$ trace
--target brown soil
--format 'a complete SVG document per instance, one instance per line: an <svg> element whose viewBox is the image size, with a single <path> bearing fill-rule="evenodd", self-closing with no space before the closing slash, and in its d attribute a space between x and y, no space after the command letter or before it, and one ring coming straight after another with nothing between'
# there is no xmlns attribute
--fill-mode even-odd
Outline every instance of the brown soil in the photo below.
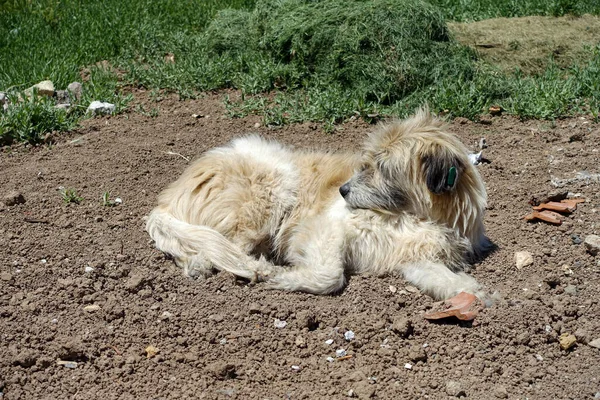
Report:
<svg viewBox="0 0 600 400"><path fill-rule="evenodd" d="M533 194L552 192L551 177L568 178L583 170L599 173L600 126L580 118L558 121L555 126L539 121L520 122L507 116L484 120L488 125L456 120L451 127L473 150L482 136L490 146L483 153L492 163L479 165L489 190L488 233L499 249L473 268L477 279L503 296L493 307L484 310L472 323L431 323L422 316L433 304L431 299L414 291L399 278L354 277L338 297L267 291L259 285L251 287L223 273L201 282L185 278L173 263L153 248L143 228L143 218L153 207L157 193L180 174L193 156L242 134L256 131L291 145L324 149L356 149L371 126L355 120L330 135L311 123L278 129L254 128L259 118L226 119L219 95L182 103L170 97L145 108L160 107L159 117L152 118L136 113L85 121L80 129L51 146L7 150L0 154L0 180L3 196L16 189L27 200L22 204L0 207L0 399L54 399L337 398L440 398L585 399L600 395L600 350L585 343L600 337L600 258L593 258L574 238L599 233L599 183L571 182L564 189L588 198L561 226L527 222L520 218L532 210L528 201ZM84 199L79 205L62 203L58 187L74 188ZM515 251L531 251L534 262L518 271L514 259ZM568 350L562 350L557 337L563 333L574 333L578 342ZM120 206L104 207L100 199L105 191L124 200ZM351 357L328 362L343 347ZM343 334L350 329L356 338L348 342ZM284 328L275 327L275 319L288 322Z"/></svg>

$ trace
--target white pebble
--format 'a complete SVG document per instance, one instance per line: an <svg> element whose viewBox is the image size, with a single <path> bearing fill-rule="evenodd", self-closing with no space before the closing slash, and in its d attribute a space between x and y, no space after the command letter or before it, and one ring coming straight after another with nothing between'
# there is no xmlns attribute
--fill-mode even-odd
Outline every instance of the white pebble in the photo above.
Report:
<svg viewBox="0 0 600 400"><path fill-rule="evenodd" d="M85 270L86 273L90 273L94 271L94 268L90 266L86 266L84 270Z"/></svg>
<svg viewBox="0 0 600 400"><path fill-rule="evenodd" d="M325 341L325 344L329 345L333 344L334 340L333 339L329 339Z"/></svg>
<svg viewBox="0 0 600 400"><path fill-rule="evenodd" d="M345 349L339 349L337 350L336 351L336 357L341 358L339 357L343 357L347 355L347 353Z"/></svg>
<svg viewBox="0 0 600 400"><path fill-rule="evenodd" d="M335 360L333 357L329 356L326 360L331 363L332 362L336 361Z"/></svg>
<svg viewBox="0 0 600 400"><path fill-rule="evenodd" d="M395 293L397 292L397 288L395 286L391 285L390 284L389 289L391 293Z"/></svg>
<svg viewBox="0 0 600 400"><path fill-rule="evenodd" d="M114 199L114 203L117 204L122 204L123 201L122 200L120 197L118 197Z"/></svg>
<svg viewBox="0 0 600 400"><path fill-rule="evenodd" d="M45 264L48 262L46 261L48 260L44 259L39 260L41 261L41 263Z"/></svg>
<svg viewBox="0 0 600 400"><path fill-rule="evenodd" d="M275 328L281 329L286 327L287 326L287 322L282 320L276 319L275 318L274 323Z"/></svg>
<svg viewBox="0 0 600 400"><path fill-rule="evenodd" d="M350 341L354 339L355 337L355 336L354 332L349 330L350 331L345 332L344 336L347 341Z"/></svg>
<svg viewBox="0 0 600 400"><path fill-rule="evenodd" d="M58 323L58 319L55 318L50 321L50 322L54 324Z"/></svg>
<svg viewBox="0 0 600 400"><path fill-rule="evenodd" d="M228 339L224 338L220 340L220 344L222 345L227 344L227 340Z"/></svg>
<svg viewBox="0 0 600 400"><path fill-rule="evenodd" d="M300 366L294 365L293 366L292 364L291 369L295 371L299 371L301 369Z"/></svg>
<svg viewBox="0 0 600 400"><path fill-rule="evenodd" d="M411 370L412 369L412 365L410 363L406 363L404 367L407 369Z"/></svg>
<svg viewBox="0 0 600 400"><path fill-rule="evenodd" d="M539 362L540 360L540 362L544 360L544 359L540 354L536 354L535 357Z"/></svg>

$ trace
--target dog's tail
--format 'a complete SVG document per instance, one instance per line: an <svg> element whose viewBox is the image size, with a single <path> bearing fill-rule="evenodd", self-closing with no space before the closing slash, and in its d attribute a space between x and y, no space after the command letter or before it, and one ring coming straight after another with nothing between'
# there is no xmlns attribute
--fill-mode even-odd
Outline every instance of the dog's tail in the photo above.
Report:
<svg viewBox="0 0 600 400"><path fill-rule="evenodd" d="M146 223L146 230L155 242L157 248L173 257L178 266L182 267L187 275L194 275L199 272L205 274L214 267L220 270L226 271L241 277L252 280L256 279L258 273L263 274L269 273L263 270L269 264L262 260L257 260L244 253L241 248L230 241L219 232L207 226L193 225L176 218L167 211L158 207L151 212Z"/></svg>

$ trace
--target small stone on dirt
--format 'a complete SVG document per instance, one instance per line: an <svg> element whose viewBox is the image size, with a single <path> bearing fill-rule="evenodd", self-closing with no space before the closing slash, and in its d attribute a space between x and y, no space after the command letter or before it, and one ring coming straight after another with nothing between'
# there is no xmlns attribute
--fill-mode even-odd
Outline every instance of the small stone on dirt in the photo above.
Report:
<svg viewBox="0 0 600 400"><path fill-rule="evenodd" d="M565 293L570 295L573 296L577 295L577 287L574 285L570 284L565 287L564 290Z"/></svg>
<svg viewBox="0 0 600 400"><path fill-rule="evenodd" d="M413 329L412 321L410 319L403 317L399 316L394 318L391 329L395 333L402 337L408 337L412 333Z"/></svg>
<svg viewBox="0 0 600 400"><path fill-rule="evenodd" d="M92 305L89 305L84 307L83 310L87 312L94 312L100 310L100 306L96 304Z"/></svg>
<svg viewBox="0 0 600 400"><path fill-rule="evenodd" d="M329 362L330 362L330 363L335 361L336 360L332 357L330 356L325 359Z"/></svg>
<svg viewBox="0 0 600 400"><path fill-rule="evenodd" d="M60 360L56 363L70 369L76 369L78 365L78 363L74 361L64 361Z"/></svg>
<svg viewBox="0 0 600 400"><path fill-rule="evenodd" d="M499 385L494 388L494 393L495 397L502 399L508 398L508 394L507 390L504 386L500 385Z"/></svg>
<svg viewBox="0 0 600 400"><path fill-rule="evenodd" d="M333 339L329 339L325 341L326 346L327 345L329 345L333 344L334 340Z"/></svg>
<svg viewBox="0 0 600 400"><path fill-rule="evenodd" d="M563 350L567 350L574 346L575 345L577 341L576 337L572 334L568 333L564 333L560 335L559 340L560 346Z"/></svg>
<svg viewBox="0 0 600 400"><path fill-rule="evenodd" d="M412 365L409 363L405 363L404 367L406 368L404 369L408 369L411 370L412 369Z"/></svg>
<svg viewBox="0 0 600 400"><path fill-rule="evenodd" d="M345 332L344 336L346 340L346 341L350 341L354 339L355 337L355 336L354 332L349 330L350 331Z"/></svg>
<svg viewBox="0 0 600 400"><path fill-rule="evenodd" d="M347 353L345 349L339 349L337 350L336 351L336 357L341 358L339 357L343 357L347 355Z"/></svg>
<svg viewBox="0 0 600 400"><path fill-rule="evenodd" d="M592 255L595 256L599 253L600 249L600 236L596 235L589 235L585 238L584 242L587 252Z"/></svg>
<svg viewBox="0 0 600 400"><path fill-rule="evenodd" d="M295 340L295 345L300 348L305 348L307 347L305 339L301 336L297 336Z"/></svg>
<svg viewBox="0 0 600 400"><path fill-rule="evenodd" d="M0 275L0 280L7 282L11 281L13 277L11 276L13 275L8 272L2 272Z"/></svg>
<svg viewBox="0 0 600 400"><path fill-rule="evenodd" d="M515 252L514 258L517 269L522 269L522 268L530 265L533 264L533 257L531 253L526 251L521 251L519 252Z"/></svg>
<svg viewBox="0 0 600 400"><path fill-rule="evenodd" d="M71 82L67 87L67 91L71 93L78 102L81 98L82 94L83 87L82 89L82 84L78 82Z"/></svg>
<svg viewBox="0 0 600 400"><path fill-rule="evenodd" d="M275 318L274 323L275 328L282 329L286 327L287 326L287 322L283 320L276 319Z"/></svg>
<svg viewBox="0 0 600 400"><path fill-rule="evenodd" d="M135 291L139 290L144 283L145 281L144 277L140 275L132 275L129 279L125 284L125 288L130 291Z"/></svg>
<svg viewBox="0 0 600 400"><path fill-rule="evenodd" d="M85 273L90 273L94 271L94 268L90 266L86 266L84 269Z"/></svg>
<svg viewBox="0 0 600 400"><path fill-rule="evenodd" d="M600 349L600 338L596 338L598 339L591 340L588 344L590 346L595 348Z"/></svg>
<svg viewBox="0 0 600 400"><path fill-rule="evenodd" d="M24 197L20 192L14 191L13 191L4 196L2 200L6 206L13 206L18 204L22 204L26 201Z"/></svg>
<svg viewBox="0 0 600 400"><path fill-rule="evenodd" d="M147 358L151 358L155 356L159 353L159 349L152 345L150 345L145 348L146 356Z"/></svg>
<svg viewBox="0 0 600 400"><path fill-rule="evenodd" d="M115 105L107 102L93 101L88 107L87 111L86 112L92 115L105 115L114 113L115 109Z"/></svg>
<svg viewBox="0 0 600 400"><path fill-rule="evenodd" d="M296 365L292 365L291 368L291 369L295 371L299 371L301 368L301 367Z"/></svg>
<svg viewBox="0 0 600 400"><path fill-rule="evenodd" d="M466 393L459 382L455 381L448 381L446 384L445 389L446 387L446 392L449 396L456 397L466 397Z"/></svg>

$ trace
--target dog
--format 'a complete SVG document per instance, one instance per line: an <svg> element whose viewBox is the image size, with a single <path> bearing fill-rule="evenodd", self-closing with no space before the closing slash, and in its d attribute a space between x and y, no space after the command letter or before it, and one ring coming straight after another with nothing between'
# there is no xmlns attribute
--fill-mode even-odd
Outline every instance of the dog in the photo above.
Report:
<svg viewBox="0 0 600 400"><path fill-rule="evenodd" d="M486 191L479 173L469 161L466 147L454 136L447 132L445 123L425 109L420 109L410 118L382 126L368 137L360 154L294 151L278 143L253 136L233 140L229 145L208 151L186 169L180 177L158 196L158 205L148 216L146 228L158 249L170 255L187 276L208 277L219 269L252 281L262 281L270 288L331 295L345 287L347 275L357 274L400 274L410 283L437 300L448 299L463 291L482 297L484 293L480 284L465 271L472 259L484 253L491 246L484 233L483 218L486 205Z"/></svg>

